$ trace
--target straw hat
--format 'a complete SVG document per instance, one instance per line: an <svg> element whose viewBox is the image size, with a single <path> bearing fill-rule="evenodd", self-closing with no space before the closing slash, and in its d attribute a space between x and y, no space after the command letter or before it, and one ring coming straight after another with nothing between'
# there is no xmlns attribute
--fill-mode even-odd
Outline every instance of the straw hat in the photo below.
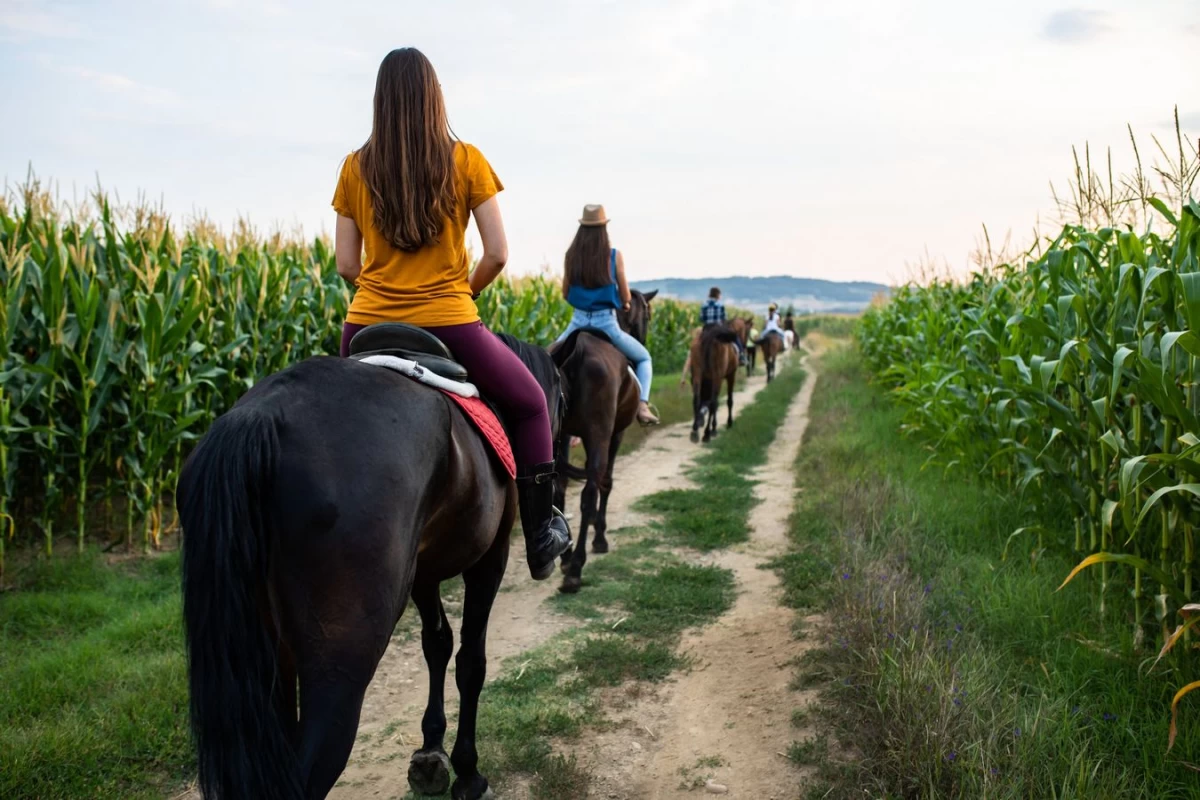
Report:
<svg viewBox="0 0 1200 800"><path fill-rule="evenodd" d="M583 215L579 222L582 226L591 227L604 226L609 222L603 206L599 204L590 204L584 206Z"/></svg>
<svg viewBox="0 0 1200 800"><path fill-rule="evenodd" d="M769 305L769 310L777 310L777 306L774 302Z"/></svg>

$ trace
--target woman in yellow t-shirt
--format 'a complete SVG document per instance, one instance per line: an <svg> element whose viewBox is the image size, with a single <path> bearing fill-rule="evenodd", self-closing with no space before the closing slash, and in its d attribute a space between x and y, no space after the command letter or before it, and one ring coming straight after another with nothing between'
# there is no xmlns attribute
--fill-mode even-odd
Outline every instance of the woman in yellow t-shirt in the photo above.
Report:
<svg viewBox="0 0 1200 800"><path fill-rule="evenodd" d="M572 544L567 523L552 507L554 465L551 428L544 391L520 359L482 324L473 299L498 277L507 262L507 243L496 196L504 187L481 152L473 146L456 140L449 128L441 88L431 62L415 48L390 51L379 68L375 90L373 128L367 142L344 160L332 203L337 213L336 256L338 273L357 287L342 333L341 353L348 356L350 338L365 326L379 322L402 322L422 327L441 339L470 373L472 382L500 408L512 430L521 516L531 573L538 581L551 575L557 558ZM471 272L464 235L473 214L482 240L483 255Z"/></svg>

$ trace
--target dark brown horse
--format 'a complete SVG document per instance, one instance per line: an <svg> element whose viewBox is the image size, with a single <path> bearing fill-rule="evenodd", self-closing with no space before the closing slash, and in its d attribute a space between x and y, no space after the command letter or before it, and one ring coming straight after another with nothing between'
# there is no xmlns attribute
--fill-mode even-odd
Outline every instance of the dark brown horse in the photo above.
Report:
<svg viewBox="0 0 1200 800"><path fill-rule="evenodd" d="M639 400L639 387L626 359L602 333L579 330L552 349L552 355L561 372L566 402L566 412L557 449L559 462L555 501L556 507L563 508L568 477L586 481L581 497L581 514L574 548L561 559L564 578L561 590L568 593L578 592L581 587L581 575L586 559L588 527L594 528L593 552L600 554L608 552L606 512L613 483L613 468L625 430L635 421ZM631 294L631 311L618 313L621 328L644 344L651 315L650 303L658 291L643 293L633 290ZM581 471L568 463L569 441L575 435L582 440L586 456L585 468Z"/></svg>
<svg viewBox="0 0 1200 800"><path fill-rule="evenodd" d="M762 352L768 383L772 381L775 375L776 358L785 348L785 342L782 336L774 332L769 332L760 339L758 345Z"/></svg>
<svg viewBox="0 0 1200 800"><path fill-rule="evenodd" d="M183 588L192 720L201 790L206 799L300 800L325 797L342 772L354 743L364 694L410 597L422 619L422 644L431 679L421 747L411 758L408 781L416 793L441 794L449 784L449 764L457 774L450 793L455 800L479 800L491 793L477 767L476 716L486 668L485 641L489 615L507 563L509 535L517 509L515 485L456 404L442 394L388 370L347 359L312 357L259 382L214 424L190 456L180 476L176 500L183 529ZM461 703L456 740L450 757L445 752L444 683L454 639L438 593L441 582L462 574L465 592L456 677ZM558 373L544 350L507 340L543 384L553 421L561 415Z"/></svg>
<svg viewBox="0 0 1200 800"><path fill-rule="evenodd" d="M708 442L717 432L717 415L721 383L727 385L728 427L733 426L733 397L739 363L735 343L738 334L729 325L714 325L704 330L693 343L690 357L694 415L691 439L695 443L701 440L700 429L704 428L703 441Z"/></svg>

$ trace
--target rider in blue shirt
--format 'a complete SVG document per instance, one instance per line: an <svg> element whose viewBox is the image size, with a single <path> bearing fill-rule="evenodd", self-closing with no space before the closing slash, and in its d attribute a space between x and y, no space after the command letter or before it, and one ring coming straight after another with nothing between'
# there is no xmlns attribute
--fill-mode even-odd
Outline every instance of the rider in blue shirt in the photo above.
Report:
<svg viewBox="0 0 1200 800"><path fill-rule="evenodd" d="M702 328L706 329L714 324L725 324L727 320L725 306L720 300L722 291L717 287L711 287L707 301L701 307L700 311ZM741 339L736 339L735 344L738 351L740 364L745 365L747 360L745 350Z"/></svg>
<svg viewBox="0 0 1200 800"><path fill-rule="evenodd" d="M562 342L575 330L583 328L596 329L607 335L614 346L632 362L640 388L638 422L643 425L653 425L660 422L648 406L653 374L651 357L646 347L634 337L621 329L617 317L617 309L630 310L631 295L625 275L623 256L611 246L606 226L608 220L601 205L587 205L577 233L566 255L563 282L563 296L575 311L570 323L557 341Z"/></svg>

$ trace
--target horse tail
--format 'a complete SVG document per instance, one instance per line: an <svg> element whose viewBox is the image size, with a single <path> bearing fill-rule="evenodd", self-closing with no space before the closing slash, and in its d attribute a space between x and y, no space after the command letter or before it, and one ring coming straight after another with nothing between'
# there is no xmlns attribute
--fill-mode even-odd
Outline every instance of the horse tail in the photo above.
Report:
<svg viewBox="0 0 1200 800"><path fill-rule="evenodd" d="M266 503L277 460L278 438L274 417L260 409L244 404L219 417L194 451L180 475L177 503L183 531L183 604L189 672L191 726L197 750L199 784L203 797L227 799L242 797L297 800L303 796L297 760L287 735L279 704L278 643L266 626L264 608L270 539Z"/></svg>
<svg viewBox="0 0 1200 800"><path fill-rule="evenodd" d="M587 473L585 469L571 465L567 460L560 464L559 468L570 480L583 481L587 481Z"/></svg>

